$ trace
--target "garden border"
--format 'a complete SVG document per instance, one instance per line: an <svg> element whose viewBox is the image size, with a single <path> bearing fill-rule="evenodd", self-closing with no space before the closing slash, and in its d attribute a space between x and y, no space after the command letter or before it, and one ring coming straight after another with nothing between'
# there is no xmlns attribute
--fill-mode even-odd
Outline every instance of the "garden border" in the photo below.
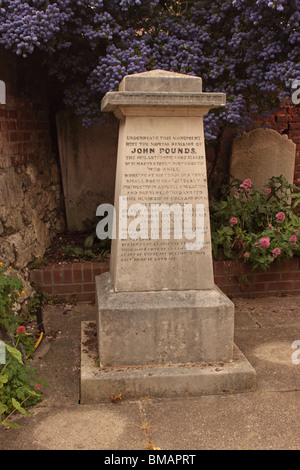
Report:
<svg viewBox="0 0 300 470"><path fill-rule="evenodd" d="M267 271L258 270L254 271L249 265L241 261L214 261L214 272L216 285L226 294L230 297L253 297L293 295L300 295L300 257L295 257L280 263L282 264L273 263ZM105 272L109 271L109 258L101 263L89 262L53 264L42 268L33 269L30 273L31 280L36 286L40 285L43 291L48 294L63 298L80 302L95 302L95 276L99 275Z"/></svg>

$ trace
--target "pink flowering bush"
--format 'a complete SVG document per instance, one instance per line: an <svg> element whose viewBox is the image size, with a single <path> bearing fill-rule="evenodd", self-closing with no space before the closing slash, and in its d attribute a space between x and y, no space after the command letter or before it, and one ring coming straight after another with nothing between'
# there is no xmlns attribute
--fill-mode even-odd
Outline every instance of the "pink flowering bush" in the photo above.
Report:
<svg viewBox="0 0 300 470"><path fill-rule="evenodd" d="M222 199L210 201L210 207L213 257L218 260L242 259L246 262L251 264L254 269L267 269L274 261L278 262L285 258L290 258L296 255L300 255L300 243L299 239L300 221L299 214L295 213L300 200L299 187L288 183L285 177L272 177L267 183L262 191L255 190L253 183L248 177L243 181L236 180L222 189Z"/></svg>
<svg viewBox="0 0 300 470"><path fill-rule="evenodd" d="M268 248L270 245L270 239L268 238L261 238L260 240L259 238L259 243L262 248Z"/></svg>

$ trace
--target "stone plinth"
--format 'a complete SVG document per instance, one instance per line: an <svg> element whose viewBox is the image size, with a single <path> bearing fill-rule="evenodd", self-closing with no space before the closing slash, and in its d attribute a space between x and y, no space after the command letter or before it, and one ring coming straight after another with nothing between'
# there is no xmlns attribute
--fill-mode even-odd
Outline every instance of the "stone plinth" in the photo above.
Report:
<svg viewBox="0 0 300 470"><path fill-rule="evenodd" d="M221 93L202 93L202 79L163 71L154 71L125 77L122 81L118 92L107 93L102 102L102 110L112 112L120 119L115 195L115 208L110 273L96 277L97 337L101 373L94 376L100 388L111 379L115 383L114 369L126 368L125 379L128 396L148 391L152 396L179 396L190 388L200 393L213 393L224 390L224 382L213 379L213 368L209 373L210 380L204 379L205 364L222 364L226 369L227 390L253 389L255 379L255 371L247 364L247 380L237 379L233 353L234 305L214 284L203 124L203 117L211 108L225 106L225 95ZM171 368L173 393L165 393ZM90 400L92 394L81 394ZM105 395L100 392L95 394L98 398ZM206 386L199 386L203 379ZM136 378L136 367L140 372ZM137 393L136 380L139 384Z"/></svg>
<svg viewBox="0 0 300 470"><path fill-rule="evenodd" d="M100 362L102 367L190 363L213 362L224 362L232 360L233 340L234 310L232 302L216 287L207 290L203 290L136 292L115 292L109 273L96 277L96 289L98 312L98 337L100 356Z"/></svg>

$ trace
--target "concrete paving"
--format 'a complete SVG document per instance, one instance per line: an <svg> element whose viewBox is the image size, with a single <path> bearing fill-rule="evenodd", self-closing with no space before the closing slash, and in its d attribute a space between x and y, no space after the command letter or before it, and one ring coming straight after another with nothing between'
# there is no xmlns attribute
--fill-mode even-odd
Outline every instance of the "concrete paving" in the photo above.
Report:
<svg viewBox="0 0 300 470"><path fill-rule="evenodd" d="M44 379L48 385L43 391L43 402L32 409L30 416L14 415L13 422L22 425L20 429L0 429L0 450L106 450L119 451L148 450L159 448L163 451L183 451L209 449L247 450L268 449L300 449L299 415L300 399L300 350L292 347L293 342L300 339L300 297L271 297L259 299L233 299L235 306L235 342L257 372L257 391L244 393L168 399L151 399L147 397L137 400L123 400L113 404L107 396L107 404L85 405L79 403L80 341L81 322L95 320L95 308L88 304L78 304L68 310L63 306L46 306L44 310L44 324L46 333L32 363L38 372L38 377Z"/></svg>

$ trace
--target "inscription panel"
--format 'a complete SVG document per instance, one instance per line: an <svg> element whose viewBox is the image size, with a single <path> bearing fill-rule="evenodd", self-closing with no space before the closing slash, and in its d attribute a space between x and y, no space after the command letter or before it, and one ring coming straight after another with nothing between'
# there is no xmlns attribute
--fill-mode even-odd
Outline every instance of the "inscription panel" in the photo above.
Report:
<svg viewBox="0 0 300 470"><path fill-rule="evenodd" d="M152 290L185 288L196 289L200 282L201 267L205 262L208 273L204 285L212 285L211 249L207 191L205 151L201 118L173 118L168 122L163 118L157 118L143 127L143 118L138 118L138 125L133 122L137 119L127 117L127 127L124 132L120 149L116 199L120 196L126 197L127 233L112 246L116 247L117 265L116 278L132 285L132 290L148 290L137 286L146 284ZM144 283L141 279L141 275L148 276ZM132 216L128 215L132 207ZM130 276L126 273L132 269ZM143 133L141 129L149 130ZM145 208L144 213L140 205Z"/></svg>

